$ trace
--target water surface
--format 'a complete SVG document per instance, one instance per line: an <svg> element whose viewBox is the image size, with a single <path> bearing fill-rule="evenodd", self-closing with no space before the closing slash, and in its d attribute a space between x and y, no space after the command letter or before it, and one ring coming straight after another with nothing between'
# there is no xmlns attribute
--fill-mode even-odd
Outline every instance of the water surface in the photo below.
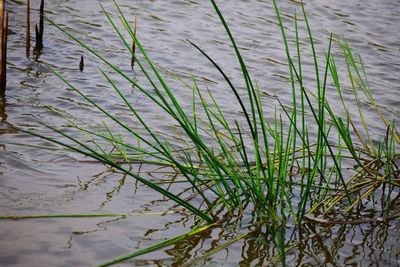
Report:
<svg viewBox="0 0 400 267"><path fill-rule="evenodd" d="M39 56L31 54L29 60L24 56L25 10L24 1L7 1L6 9L10 12L10 29L15 34L9 35L7 92L0 102L0 215L72 213L133 213L130 217L120 218L10 220L0 222L0 262L2 266L90 266L189 230L194 223L192 217L179 209L172 209L173 213L159 215L170 210L172 204L148 189L100 164L85 161L80 157L63 151L43 150L32 146L50 147L49 143L17 131L13 126L26 127L52 136L56 135L38 123L45 122L72 133L63 117L72 117L92 127L102 124L103 117L53 75L49 68L53 68L104 106L113 110L123 119L129 120L126 110L111 91L98 69L105 67L53 26L45 22L44 49ZM208 52L244 92L239 66L222 26L208 1L130 1L120 0L127 17L132 20L136 14L138 36L149 55L162 69L179 100L190 106L192 93L172 76L171 71L186 79L194 75L201 87L212 91L224 110L229 111L229 117L244 121L237 104L219 74L186 40L191 40ZM335 1L305 1L319 56L327 49L329 32L333 32L336 36L345 36L351 46L362 55L375 98L389 119L399 119L400 65L400 2L396 0L365 0ZM293 233L292 240L303 240L303 244L288 252L288 263L293 266L318 266L326 264L336 266L394 266L399 265L400 249L399 219L383 225L341 225L326 229L305 228L305 232ZM291 95L285 55L279 30L271 1L218 1L242 51L254 79L259 83L266 105L273 111L275 103L271 95L278 95L284 103L290 103ZM184 263L212 266L248 266L269 265L277 253L267 229L259 229L252 235L207 258L192 262L207 251L229 240L237 234L234 229L221 229L217 228L197 238L190 239L179 245L132 260L126 265L145 266L180 266ZM130 56L102 13L98 1L46 1L47 16L108 57L126 71L130 70ZM163 115L138 91L120 80L116 80L138 110L153 127L167 136L176 136L171 128L172 120ZM301 11L296 1L278 1L287 29L293 29L293 15ZM385 135L385 131L372 109L365 110L375 140ZM141 167L141 172L150 178L166 180L171 178L167 171L151 165ZM311 66L312 58L305 33L302 37L304 66ZM305 67L304 75L312 88L313 69ZM140 82L144 81L143 74L136 70L131 75ZM79 71L80 55L85 57L84 72ZM103 5L115 14L111 0ZM39 20L36 10L30 19L34 24ZM352 95L347 89L344 99L351 101ZM39 7L39 1L31 0L31 7ZM332 87L326 95L334 97L335 93ZM334 54L339 57L340 49L335 45ZM273 119L273 112L267 112L267 118ZM288 37L292 44L294 36L293 32ZM344 88L349 89L349 84L344 81ZM344 66L338 58L338 65Z"/></svg>

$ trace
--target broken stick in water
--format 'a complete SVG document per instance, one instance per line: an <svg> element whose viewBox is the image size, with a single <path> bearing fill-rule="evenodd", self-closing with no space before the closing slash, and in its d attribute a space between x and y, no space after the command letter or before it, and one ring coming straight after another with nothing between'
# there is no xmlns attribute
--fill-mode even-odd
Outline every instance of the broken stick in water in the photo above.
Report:
<svg viewBox="0 0 400 267"><path fill-rule="evenodd" d="M79 68L80 72L83 72L84 66L84 58L82 54L81 57L79 65Z"/></svg>
<svg viewBox="0 0 400 267"><path fill-rule="evenodd" d="M43 47L43 42L44 24L43 20L44 18L44 0L41 0L40 9L40 14L39 27L35 26L36 42L35 49L37 50L41 50Z"/></svg>

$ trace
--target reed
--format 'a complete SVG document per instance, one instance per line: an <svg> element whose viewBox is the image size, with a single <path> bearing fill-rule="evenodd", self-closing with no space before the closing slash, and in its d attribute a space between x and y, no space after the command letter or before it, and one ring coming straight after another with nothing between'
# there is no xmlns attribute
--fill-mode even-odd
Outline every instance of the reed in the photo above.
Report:
<svg viewBox="0 0 400 267"><path fill-rule="evenodd" d="M258 84L253 82L251 75L222 12L214 0L210 0L231 43L242 75L245 92L240 91L221 67L204 49L188 41L218 72L240 108L245 123L241 124L236 120L228 120L211 91L204 92L198 85L196 80L186 81L179 78L183 85L192 90L192 106L189 110L179 101L161 73L144 49L136 34L136 18L133 30L117 2L114 6L124 28L118 28L110 13L102 7L105 15L148 83L148 87L140 84L95 50L49 19L50 24L54 25L92 55L104 63L111 71L100 70L110 87L129 111L132 118L147 134L141 134L91 98L54 70L55 74L70 88L117 126L104 125L102 130L98 131L84 128L74 123L70 125L87 137L86 142L49 125L44 125L56 133L61 138L53 138L34 132L24 131L101 162L135 179L191 212L200 219L199 230L205 224L217 222L223 225L251 216L253 222L275 226L276 240L283 264L285 249L285 222L289 219L300 225L304 218L323 216L343 216L359 207L368 196L374 195L378 188L384 191L385 199L382 208L388 212L395 201L392 197L394 192L399 190L399 137L395 122L389 122L373 98L361 58L356 60L347 42L342 39L334 39L331 33L326 53L322 57L317 55L313 36L304 6L300 5L315 74L314 81L305 81L303 76L302 55L299 40L299 16L295 14L295 47L292 51L286 36L287 27L281 18L277 1L273 2L282 39L282 45L287 57L292 102L290 107L284 106L276 95L276 106L268 107L263 102ZM175 147L151 126L134 107L116 84L110 71L137 89L168 116L174 120L188 145L184 149ZM173 167L183 180L172 182L171 187L165 187L131 171L130 165L137 161L163 164ZM351 116L343 97L337 67L332 54L335 43L342 50L361 124L361 129L354 123L355 115ZM386 135L382 140L372 136L363 112L359 94L365 95L378 114L386 130ZM329 81L335 86L345 114L335 113L326 94ZM171 188L183 184L194 191L198 197L196 202L175 193ZM147 250L135 252L106 263L112 264L177 241L173 238L168 242L159 244ZM354 170L346 170L341 167L348 162L355 164ZM274 112L274 120L270 121L265 118L265 112ZM315 138L309 133L311 128L316 129L317 134ZM294 189L300 189L295 197L299 201L293 202ZM205 123L198 120L200 115L206 118ZM313 84L312 88L307 88L306 83ZM296 52L294 57L289 51ZM311 120L306 117L311 113Z"/></svg>
<svg viewBox="0 0 400 267"><path fill-rule="evenodd" d="M365 146L366 142L361 138L362 147L356 147L354 138L361 135L354 136L350 131L351 119L347 112L345 119L334 112L325 96L328 74L335 78L336 71L331 54L333 38L330 37L323 71L324 75L322 79L318 75L320 71L311 31L304 8L302 10L314 59L317 93L315 94L305 88L301 74L301 60L295 65L290 54L283 24L276 3L274 2L288 60L293 98L291 112L276 98L283 111L282 115L276 114L274 122L268 122L264 116L265 108L260 97L259 87L254 86L249 73L231 32L220 10L214 1L211 1L218 16L230 39L241 67L249 103L245 104L242 96L219 65L203 50L195 44L191 43L202 55L206 57L221 75L232 92L243 112L247 125L239 125L236 121L230 122L226 119L212 93L208 92L211 103L207 101L194 79L193 85L185 84L193 90L193 103L199 100L200 107L193 106L192 113L186 112L164 80L142 46L118 5L116 7L125 28L143 57L144 61L138 59L132 48L107 12L103 10L111 24L151 85L150 90L143 87L102 56L50 20L49 21L109 66L117 74L136 87L177 122L196 152L183 151L181 155L174 154L170 144L164 142L144 120L118 88L111 77L102 70L104 77L149 136L140 135L87 96L80 90L55 72L67 85L106 116L118 124L121 128L147 146L146 150L124 142L106 125L105 131L101 133L86 130L86 133L107 141L114 145L118 153L112 157L103 153L107 150L97 145L92 148L71 136L67 136L58 130L50 128L80 146L74 150L111 165L116 166L116 158L124 159L128 165L131 160L139 160L124 151L130 150L140 153L141 157L165 163L173 166L186 177L187 181L202 197L205 208L190 208L204 218L215 218L213 211L221 204L231 216L243 211L244 203L250 202L258 216L278 219L284 210L284 217L291 216L300 221L306 211L306 207L318 182L322 181L325 195L324 201L329 198L328 186L332 183L340 188L340 195L336 192L330 197L341 200L346 199L350 208L356 200L349 190L352 180L347 180L341 167L343 159L355 161L360 169L359 173L371 174L360 154L365 153L373 160L377 157L375 145ZM301 201L298 207L292 207L287 191L288 177L295 165L304 166L308 162L305 185L300 197ZM310 125L304 120L307 112L311 113L318 132L317 139L312 143L307 129ZM205 142L202 129L207 129L219 150ZM204 112L208 122L200 128L196 120L199 112ZM396 140L397 136L394 124L390 124L387 140ZM396 149L386 147L386 152L392 162L397 160ZM346 43L340 43L347 54L347 59L351 60L352 54ZM300 90L302 102L300 110L296 112L297 108L296 95ZM344 142L345 146L332 143L331 138L335 135ZM139 179L122 166L116 168ZM290 123L288 128L282 125L285 116ZM327 173L327 161L333 164L328 168L335 170ZM175 201L182 205L184 200L174 197ZM325 124L327 116L333 122L329 125ZM65 146L61 141L48 138L54 142ZM290 206L289 210L283 207L283 203ZM152 185L165 195L165 191ZM244 145L250 141L252 148ZM299 148L296 142L298 138L301 143ZM333 208L320 204L328 210ZM144 62L148 65L149 69L144 68ZM313 101L317 101L318 107L314 106ZM151 78L150 72L157 78ZM211 183L208 177L214 177ZM385 165L391 162L380 162ZM364 72L356 68L358 73ZM361 119L364 114L360 111ZM298 50L298 37L296 45Z"/></svg>

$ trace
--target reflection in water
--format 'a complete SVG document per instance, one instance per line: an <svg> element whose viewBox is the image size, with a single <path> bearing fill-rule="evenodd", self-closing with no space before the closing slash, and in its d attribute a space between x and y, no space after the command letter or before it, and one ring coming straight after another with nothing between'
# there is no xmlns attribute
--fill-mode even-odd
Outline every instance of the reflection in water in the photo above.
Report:
<svg viewBox="0 0 400 267"><path fill-rule="evenodd" d="M6 99L5 94L4 92L0 92L0 121L3 123L5 123L7 119L6 108Z"/></svg>
<svg viewBox="0 0 400 267"><path fill-rule="evenodd" d="M255 219L244 217L240 220L227 222L222 225L187 238L169 247L128 261L135 266L191 266L195 265L258 266L281 266L281 256L282 248L279 244L284 243L285 259L288 266L360 266L397 266L396 260L400 257L399 233L400 225L398 220L384 223L345 224L325 226L312 221L305 223L300 226L296 226L289 222L281 229L277 229ZM141 249L176 235L188 232L190 227L197 224L191 215L180 213L150 216L143 213L144 215L107 219L87 225L80 226L81 220L74 220L56 221L60 225L66 222L72 224L63 235L62 249L67 251L80 250L83 244L100 253L102 248L99 241L115 242L115 237L121 243L124 248L114 252L109 258ZM109 170L92 175L85 182L84 178L78 180L76 187L71 188L73 198L88 194L102 188L102 197L96 201L100 208L112 205L122 197L137 198L136 192L132 197L136 184L130 179L126 179L124 175ZM164 207L169 204L163 199L152 195L146 204L142 202L139 207L143 210L153 211L160 207ZM158 174L156 169L150 176L149 169L142 169L142 175L148 174L149 179L159 179L165 182L173 182L173 178L169 180L164 179L169 174L164 171ZM122 228L125 239L114 232L120 225L126 225ZM247 233L246 237L229 244L242 233ZM54 221L41 221L42 225L54 225ZM102 239L95 239L99 236L107 236ZM145 241L138 242L138 236ZM80 207L85 207L86 203L81 203ZM144 190L141 186L138 195ZM144 222L144 227L137 221ZM367 218L373 215L362 215ZM136 205L131 209L139 209ZM16 224L24 223L19 220Z"/></svg>
<svg viewBox="0 0 400 267"><path fill-rule="evenodd" d="M303 266L307 263L310 266L322 266L326 265L335 266L398 266L398 261L400 254L399 240L399 235L388 236L388 228L395 226L399 231L399 223L394 221L392 222L378 225L374 224L360 225L341 225L337 227L320 228L315 225L309 224L302 225L295 238L286 241L286 263L290 266ZM229 249L231 257L233 253L241 247L240 266L268 266L278 264L280 260L279 253L279 249L276 245L274 234L263 232L260 228L255 230L244 240L240 241ZM188 256L184 261L194 256L206 253L215 249L217 244L224 240L224 229L216 229L214 231L221 231L208 248L203 247L204 252L183 250L178 246L173 247ZM207 243L203 240L196 243L202 244ZM209 257L208 262L213 261ZM200 238L210 238L210 236ZM216 254L214 258L219 258ZM195 243L192 239L191 244ZM178 254L175 250L174 255Z"/></svg>
<svg viewBox="0 0 400 267"><path fill-rule="evenodd" d="M7 121L7 114L6 110L7 106L7 101L6 97L5 92L0 92L0 136L1 134L10 133L16 133L17 131L14 126ZM4 144L0 144L3 146L4 146Z"/></svg>
<svg viewBox="0 0 400 267"><path fill-rule="evenodd" d="M397 265L396 260L400 255L400 248L397 244L395 248L393 245L397 243L399 237L395 235L390 237L387 235L388 229L392 226L397 224L396 228L398 228L398 222L395 221L387 223L381 224L345 225L335 226L324 228L311 224L307 224L302 227L303 237L312 236L304 245L298 247L298 255L302 255L302 259L297 260L299 267L302 263L312 260L313 262L322 264L329 263L333 265L346 266L359 266L362 262L366 266L393 266ZM388 253L387 248L392 249L392 253Z"/></svg>
<svg viewBox="0 0 400 267"><path fill-rule="evenodd" d="M388 223L378 224L372 223L360 225L336 225L322 227L314 223L304 223L296 230L291 228L287 229L285 244L285 261L288 266L326 266L398 266L398 260L400 255L399 236L395 235L391 236L387 234L389 229L393 227L399 229L399 222L393 221ZM136 266L152 265L159 266L185 266L218 264L225 263L228 267L232 264L240 266L281 266L281 261L279 241L280 232L259 223L241 231L249 231L246 237L232 244L228 243L240 235L237 230L231 229L227 226L215 228L188 238L164 250L165 254L147 255L145 259L135 259L129 260ZM182 224L178 220L177 225Z"/></svg>
<svg viewBox="0 0 400 267"><path fill-rule="evenodd" d="M33 57L35 62L38 62L40 58L40 57L42 54L42 49L44 48L40 48L36 46L35 46L33 50Z"/></svg>
<svg viewBox="0 0 400 267"><path fill-rule="evenodd" d="M64 246L64 249L71 249L74 244L74 238L77 237L84 235L87 235L95 233L99 231L105 231L107 230L106 224L122 220L122 217L118 217L120 218L110 219L96 224L96 228L94 229L82 231L82 230L75 231L71 232L71 234L67 242L66 246Z"/></svg>

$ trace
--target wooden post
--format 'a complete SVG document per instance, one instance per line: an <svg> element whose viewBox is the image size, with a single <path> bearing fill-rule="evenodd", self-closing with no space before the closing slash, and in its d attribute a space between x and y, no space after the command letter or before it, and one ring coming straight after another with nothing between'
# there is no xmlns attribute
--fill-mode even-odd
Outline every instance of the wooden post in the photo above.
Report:
<svg viewBox="0 0 400 267"><path fill-rule="evenodd" d="M26 15L26 43L25 41L26 49L26 56L29 57L30 51L30 0L27 0Z"/></svg>
<svg viewBox="0 0 400 267"><path fill-rule="evenodd" d="M3 66L4 57L3 50L3 37L4 33L3 29L4 25L4 14L5 4L5 0L0 0L0 91L3 91L5 87L5 76Z"/></svg>
<svg viewBox="0 0 400 267"><path fill-rule="evenodd" d="M7 54L7 49L8 31L8 12L5 12L4 20L3 35L3 58L2 65L4 73L4 86L6 83L6 72Z"/></svg>
<svg viewBox="0 0 400 267"><path fill-rule="evenodd" d="M7 42L8 20L8 15L5 11L5 0L0 0L0 53L0 90L3 94L4 93L6 84L6 58Z"/></svg>

